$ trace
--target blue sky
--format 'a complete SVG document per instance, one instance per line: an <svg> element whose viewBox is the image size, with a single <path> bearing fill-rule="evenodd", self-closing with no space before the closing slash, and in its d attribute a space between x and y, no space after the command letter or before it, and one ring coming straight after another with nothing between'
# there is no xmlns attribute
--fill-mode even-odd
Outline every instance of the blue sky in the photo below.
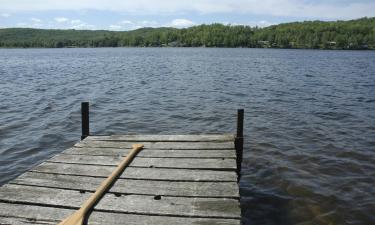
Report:
<svg viewBox="0 0 375 225"><path fill-rule="evenodd" d="M345 20L363 17L375 17L375 0L191 0L187 1L171 0L161 0L157 1L147 0L0 0L0 28L11 27L22 27L64 29L95 29L118 30L131 30L143 27L159 27L164 26L182 28L204 23L208 24L216 22L227 24L241 24L262 27L285 22L311 20Z"/></svg>

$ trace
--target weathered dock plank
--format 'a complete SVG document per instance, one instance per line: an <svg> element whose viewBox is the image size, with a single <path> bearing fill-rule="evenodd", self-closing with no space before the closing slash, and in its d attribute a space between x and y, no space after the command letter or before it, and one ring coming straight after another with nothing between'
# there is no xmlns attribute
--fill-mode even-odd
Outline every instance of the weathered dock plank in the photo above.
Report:
<svg viewBox="0 0 375 225"><path fill-rule="evenodd" d="M109 141L118 141L139 142L151 142L149 141L158 142L214 142L233 142L235 138L233 134L204 134L200 135L121 135L99 136L90 136L85 139L86 140Z"/></svg>
<svg viewBox="0 0 375 225"><path fill-rule="evenodd" d="M130 180L120 179L115 182L115 184L109 191L113 193L130 194L157 195L170 196L195 197L212 197L235 198L239 198L239 192L237 182L228 182L218 185L217 182L180 182L144 180ZM104 179L102 178L88 177L84 177L67 175L47 174L27 172L9 183L13 184L28 185L33 186L57 188L88 191L94 192Z"/></svg>
<svg viewBox="0 0 375 225"><path fill-rule="evenodd" d="M205 150L203 149L209 150L209 149L213 150L226 149L234 149L234 142L142 142L145 149L175 149L173 150L181 149L185 150L194 149ZM131 149L132 144L136 144L140 142L111 141L102 141L86 140L86 139L82 141L75 144L75 147L89 147L112 148L126 148Z"/></svg>
<svg viewBox="0 0 375 225"><path fill-rule="evenodd" d="M146 167L169 168L196 169L206 169L229 170L236 170L236 162L234 159L220 158L222 159L202 158L193 159L177 158L170 159L160 158L140 158L136 157L131 163L130 167ZM60 154L48 160L48 162L74 163L76 164L99 165L105 165L114 166L118 165L122 158L121 156L101 156L79 155Z"/></svg>
<svg viewBox="0 0 375 225"><path fill-rule="evenodd" d="M217 151L207 150L190 150L186 151L182 150L172 150L150 149L144 149L136 156L138 157L157 158L155 157L164 158L234 158L235 160L236 156L235 151L231 150L221 150ZM102 156L120 156L118 155L125 156L129 153L131 149L117 148L77 148L73 147L68 149L63 152L63 154L83 155Z"/></svg>
<svg viewBox="0 0 375 225"><path fill-rule="evenodd" d="M202 218L194 218L155 216L127 214L112 213L93 211L89 217L88 224L93 225L113 224L114 225L123 225L125 220L127 225L137 225L141 224L154 225L181 224L209 225L240 225L240 221L235 219L224 219ZM34 224L51 224L56 225L57 223L73 213L73 209L69 209L30 205L0 203L0 224L15 224L19 225Z"/></svg>
<svg viewBox="0 0 375 225"><path fill-rule="evenodd" d="M120 177L120 179L137 179L150 180L173 181L196 181L229 182L233 182L237 181L237 174L233 171L224 171L202 170L178 169L149 168L128 167ZM116 166L87 165L58 163L48 162L44 162L30 171L34 172L60 174L82 176L99 177L103 178L109 176Z"/></svg>
<svg viewBox="0 0 375 225"><path fill-rule="evenodd" d="M155 215L175 216L196 217L219 218L226 218L239 219L238 211L239 207L238 200L224 198L220 199L212 198L197 198L175 197L162 197L157 201L154 196L136 195L125 195L117 196L113 194L106 194L95 207L96 210L105 210L109 212L129 213ZM34 204L50 206L79 208L85 200L89 197L89 192L82 193L78 191L40 187L6 184L0 190L0 200L12 203L19 203Z"/></svg>

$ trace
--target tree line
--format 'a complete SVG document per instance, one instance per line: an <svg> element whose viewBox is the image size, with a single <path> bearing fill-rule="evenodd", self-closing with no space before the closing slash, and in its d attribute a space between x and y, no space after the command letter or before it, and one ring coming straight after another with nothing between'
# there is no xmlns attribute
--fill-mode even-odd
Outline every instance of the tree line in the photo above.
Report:
<svg viewBox="0 0 375 225"><path fill-rule="evenodd" d="M201 25L183 29L169 28L143 28L131 31L112 31L98 30L94 31L86 30L51 30L24 28L10 28L0 29L0 47L21 48L52 48L75 47L237 47L260 48L295 48L318 49L375 49L375 18L362 18L357 20L328 22L320 21L311 21L288 23L270 26L263 28L238 25L227 25L219 24Z"/></svg>

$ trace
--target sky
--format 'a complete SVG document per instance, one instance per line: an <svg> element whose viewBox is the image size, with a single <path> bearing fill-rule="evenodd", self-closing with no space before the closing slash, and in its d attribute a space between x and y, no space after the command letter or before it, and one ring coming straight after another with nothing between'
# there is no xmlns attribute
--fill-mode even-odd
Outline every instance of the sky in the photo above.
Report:
<svg viewBox="0 0 375 225"><path fill-rule="evenodd" d="M160 0L156 1L150 0L0 0L0 28L17 27L23 27L49 29L86 29L95 30L99 29L124 31L137 29L143 27L170 27L183 28L201 24L221 23L225 24L257 26L261 27L288 22L311 20L322 20L326 21L354 19L364 17L375 17L375 0L189 0L185 1L179 0Z"/></svg>

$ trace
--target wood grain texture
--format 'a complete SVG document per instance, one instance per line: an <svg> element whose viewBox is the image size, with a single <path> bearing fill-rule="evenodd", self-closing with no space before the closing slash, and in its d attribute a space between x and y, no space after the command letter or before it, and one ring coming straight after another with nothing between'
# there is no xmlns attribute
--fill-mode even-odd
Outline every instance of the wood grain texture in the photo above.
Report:
<svg viewBox="0 0 375 225"><path fill-rule="evenodd" d="M153 225L185 224L204 225L240 225L240 220L236 219L223 219L201 218L166 217L164 216L153 216L129 214L110 213L94 211L89 218L88 224L93 225L123 225L125 220L127 225L138 225L142 224ZM29 224L51 224L55 225L64 218L72 213L74 210L68 209L28 205L24 205L4 203L0 203L0 224L24 225Z"/></svg>
<svg viewBox="0 0 375 225"><path fill-rule="evenodd" d="M134 195L126 195L116 196L113 194L107 193L94 208L97 210L105 210L109 212L145 214L150 215L180 216L191 217L218 218L223 218L240 219L240 211L239 202L233 199L219 198L196 198L174 197L166 197L162 196L160 200L156 200L154 196ZM0 200L12 203L37 204L41 205L71 207L77 208L89 197L90 193L81 193L77 191L38 187L25 186L21 185L5 184L0 190Z"/></svg>
<svg viewBox="0 0 375 225"><path fill-rule="evenodd" d="M201 181L224 182L237 182L237 177L236 172L232 171L221 171L201 170L179 169L148 168L127 167L120 178L125 179L139 179L150 180L173 181ZM30 171L37 172L58 174L75 175L82 176L105 177L109 175L114 168L114 166L86 165L44 162Z"/></svg>
<svg viewBox="0 0 375 225"><path fill-rule="evenodd" d="M117 193L126 194L160 195L167 196L198 197L216 197L239 198L239 192L237 182L227 182L223 183L211 182L188 182L141 180L134 180L118 179L109 191ZM27 172L9 183L13 184L32 185L36 186L58 188L89 191L94 192L103 180L103 178L87 177L39 173Z"/></svg>
<svg viewBox="0 0 375 225"><path fill-rule="evenodd" d="M199 158L195 159L177 158L170 159L168 158L136 158L130 163L129 167L145 167L168 168L195 169L205 169L228 170L236 170L236 163L235 159L229 159L225 158L219 159L213 159ZM78 164L99 165L103 165L116 166L121 160L123 156L101 156L79 155L75 155L61 154L46 161L50 162L54 162L67 163Z"/></svg>
<svg viewBox="0 0 375 225"><path fill-rule="evenodd" d="M148 158L152 157L169 158L236 158L235 150L219 150L215 151L211 150L171 150L149 149L143 149L136 157L148 157ZM115 148L78 148L74 147L65 150L62 154L86 155L101 156L120 156L118 155L125 156L131 149Z"/></svg>
<svg viewBox="0 0 375 225"><path fill-rule="evenodd" d="M175 149L173 150L182 149L187 149L185 150L192 149L206 150L213 149L211 150L228 149L234 149L234 142L147 142L141 141L145 149ZM141 142L135 142L113 141L102 141L88 140L84 139L84 140L77 143L74 147L88 147L111 148L125 148L130 149L132 145L140 143Z"/></svg>
<svg viewBox="0 0 375 225"><path fill-rule="evenodd" d="M87 140L91 140L112 141L121 141L152 142L226 142L231 141L233 142L235 138L233 134L203 134L201 135L121 135L99 136L91 136L87 137Z"/></svg>

